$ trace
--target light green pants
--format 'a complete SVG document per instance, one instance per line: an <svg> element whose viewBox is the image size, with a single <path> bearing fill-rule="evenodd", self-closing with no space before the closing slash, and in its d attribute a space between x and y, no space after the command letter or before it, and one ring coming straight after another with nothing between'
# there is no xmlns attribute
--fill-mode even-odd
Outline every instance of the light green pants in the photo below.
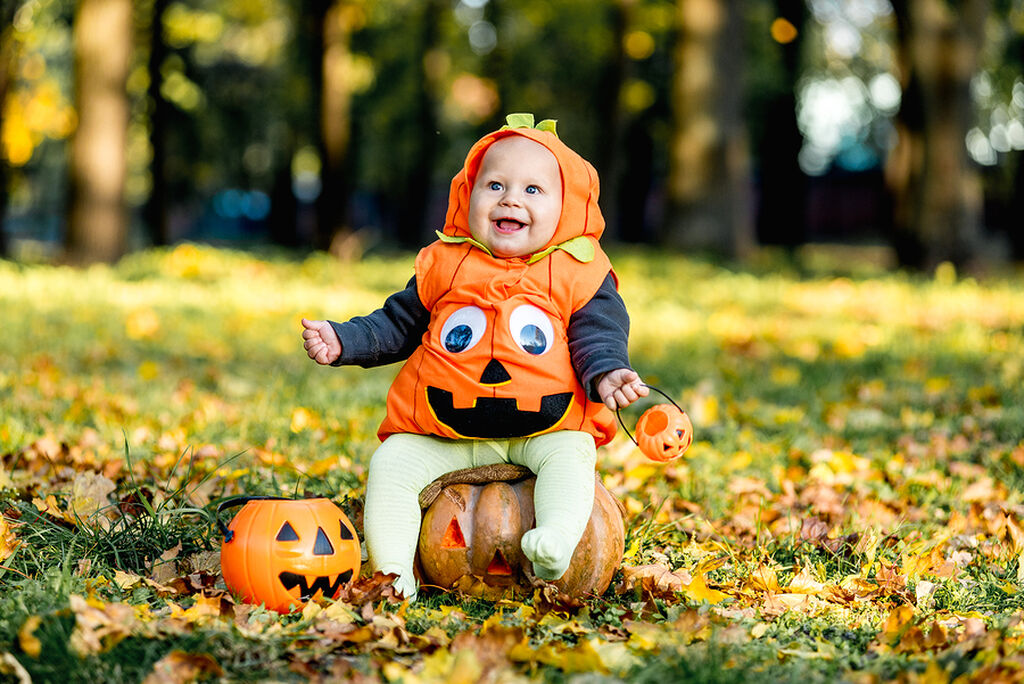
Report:
<svg viewBox="0 0 1024 684"><path fill-rule="evenodd" d="M504 440L454 440L425 435L397 434L389 436L373 454L368 473L364 528L370 559L376 570L398 574L395 585L407 598L414 599L417 587L412 568L422 519L417 497L422 488L443 474L459 469L506 462L528 467L537 477L534 494L536 527L525 534L522 541L523 553L533 562L535 575L544 579L557 579L564 573L589 520L593 505L596 450L593 437L587 433L575 431L558 431L533 437Z"/></svg>

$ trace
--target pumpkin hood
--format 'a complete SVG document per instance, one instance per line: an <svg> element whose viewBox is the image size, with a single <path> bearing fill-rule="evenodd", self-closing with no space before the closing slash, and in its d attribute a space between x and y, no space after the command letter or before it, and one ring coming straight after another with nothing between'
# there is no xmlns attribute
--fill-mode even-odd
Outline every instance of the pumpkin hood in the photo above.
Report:
<svg viewBox="0 0 1024 684"><path fill-rule="evenodd" d="M463 168L452 180L446 219L443 235L449 238L471 238L468 222L469 201L474 182L487 149L499 139L516 135L528 138L544 146L555 156L560 170L562 183L562 211L554 234L546 249L583 236L599 239L606 225L598 205L599 182L597 173L593 166L561 141L553 130L555 122L541 122L543 129L532 127L532 115L509 115L509 126L486 135L474 144L467 155Z"/></svg>

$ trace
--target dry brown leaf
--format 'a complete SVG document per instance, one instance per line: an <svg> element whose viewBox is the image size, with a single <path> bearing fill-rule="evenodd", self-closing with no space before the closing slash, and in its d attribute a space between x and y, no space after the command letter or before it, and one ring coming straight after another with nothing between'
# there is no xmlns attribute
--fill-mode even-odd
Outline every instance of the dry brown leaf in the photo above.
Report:
<svg viewBox="0 0 1024 684"><path fill-rule="evenodd" d="M174 650L169 653L155 663L153 669L147 677L143 680L143 684L184 684L195 681L200 678L215 677L222 677L224 673L222 669L214 658L207 654L197 654Z"/></svg>
<svg viewBox="0 0 1024 684"><path fill-rule="evenodd" d="M829 530L828 524L816 517L810 517L803 520L800 531L800 540L812 543L818 543L827 537Z"/></svg>
<svg viewBox="0 0 1024 684"><path fill-rule="evenodd" d="M161 585L166 585L171 583L171 581L178 577L177 561L182 549L182 544L179 542L176 546L165 551L153 565L153 570L149 577L153 581Z"/></svg>
<svg viewBox="0 0 1024 684"><path fill-rule="evenodd" d="M639 587L646 593L661 597L670 597L676 594L684 592L686 587L692 582L692 576L685 569L673 572L666 566L662 564L649 564L642 566L622 566L623 581L617 588L617 592L621 594Z"/></svg>
<svg viewBox="0 0 1024 684"><path fill-rule="evenodd" d="M109 520L100 513L110 505L109 496L116 488L116 484L103 475L93 472L79 472L74 477L69 507L71 514L83 522L92 523L105 527L109 525Z"/></svg>
<svg viewBox="0 0 1024 684"><path fill-rule="evenodd" d="M370 576L357 578L349 584L343 585L336 600L355 606L363 606L384 599L392 603L401 603L401 599L392 585L396 575L377 572Z"/></svg>
<svg viewBox="0 0 1024 684"><path fill-rule="evenodd" d="M132 606L122 603L104 604L93 599L87 599L78 595L71 595L69 599L70 607L75 616L75 626L69 641L73 650L80 655L86 656L106 651L128 636L136 632L141 626Z"/></svg>
<svg viewBox="0 0 1024 684"><path fill-rule="evenodd" d="M821 602L808 594L796 593L785 593L781 594L768 594L761 608L761 614L766 617L773 618L791 611L808 613L820 608Z"/></svg>

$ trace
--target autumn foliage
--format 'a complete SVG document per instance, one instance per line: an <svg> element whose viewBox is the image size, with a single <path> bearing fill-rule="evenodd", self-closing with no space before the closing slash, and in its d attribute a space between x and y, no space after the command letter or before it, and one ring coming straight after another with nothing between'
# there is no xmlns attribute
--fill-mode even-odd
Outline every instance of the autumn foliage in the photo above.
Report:
<svg viewBox="0 0 1024 684"><path fill-rule="evenodd" d="M387 576L364 573L335 600L314 601L292 616L241 603L222 584L213 512L221 499L244 494L327 496L337 502L360 533L362 486L393 369L320 369L301 353L300 316L343 318L363 312L406 281L412 264L406 257L374 258L348 265L318 255L299 261L184 245L130 256L115 267L80 270L0 262L0 669L7 679L178 682L201 680L496 682L600 677L600 681L828 681L979 682L1024 680L1021 646L1024 592L1024 281L1018 278L966 280L945 266L925 279L883 274L847 255L825 266L804 256L800 274L770 263L740 271L662 254L612 254L632 318L631 356L644 379L671 393L693 421L693 442L683 459L654 464L622 433L598 455L602 483L625 507L625 559L605 593L572 598L543 583L515 595L481 595L470 581L447 592L426 586L416 604L398 602ZM632 429L642 410L631 409L622 417Z"/></svg>

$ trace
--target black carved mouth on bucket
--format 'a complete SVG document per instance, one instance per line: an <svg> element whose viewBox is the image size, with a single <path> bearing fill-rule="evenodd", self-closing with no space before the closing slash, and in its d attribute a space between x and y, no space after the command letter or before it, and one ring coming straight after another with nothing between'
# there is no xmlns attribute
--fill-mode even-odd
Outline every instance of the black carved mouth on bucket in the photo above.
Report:
<svg viewBox="0 0 1024 684"><path fill-rule="evenodd" d="M332 584L329 576L317 576L311 585L309 583L307 577L299 574L286 571L280 573L278 577L285 589L289 591L296 587L300 589L300 600L307 601L319 591L326 597L333 597L344 583L352 577L353 571L348 570L339 574Z"/></svg>
<svg viewBox="0 0 1024 684"><path fill-rule="evenodd" d="M573 403L573 392L567 392L543 396L538 411L524 411L519 409L516 398L478 397L471 408L454 408L452 392L428 386L426 392L429 408L438 421L462 437L479 438L504 438L523 437L537 434L557 426L567 414Z"/></svg>

